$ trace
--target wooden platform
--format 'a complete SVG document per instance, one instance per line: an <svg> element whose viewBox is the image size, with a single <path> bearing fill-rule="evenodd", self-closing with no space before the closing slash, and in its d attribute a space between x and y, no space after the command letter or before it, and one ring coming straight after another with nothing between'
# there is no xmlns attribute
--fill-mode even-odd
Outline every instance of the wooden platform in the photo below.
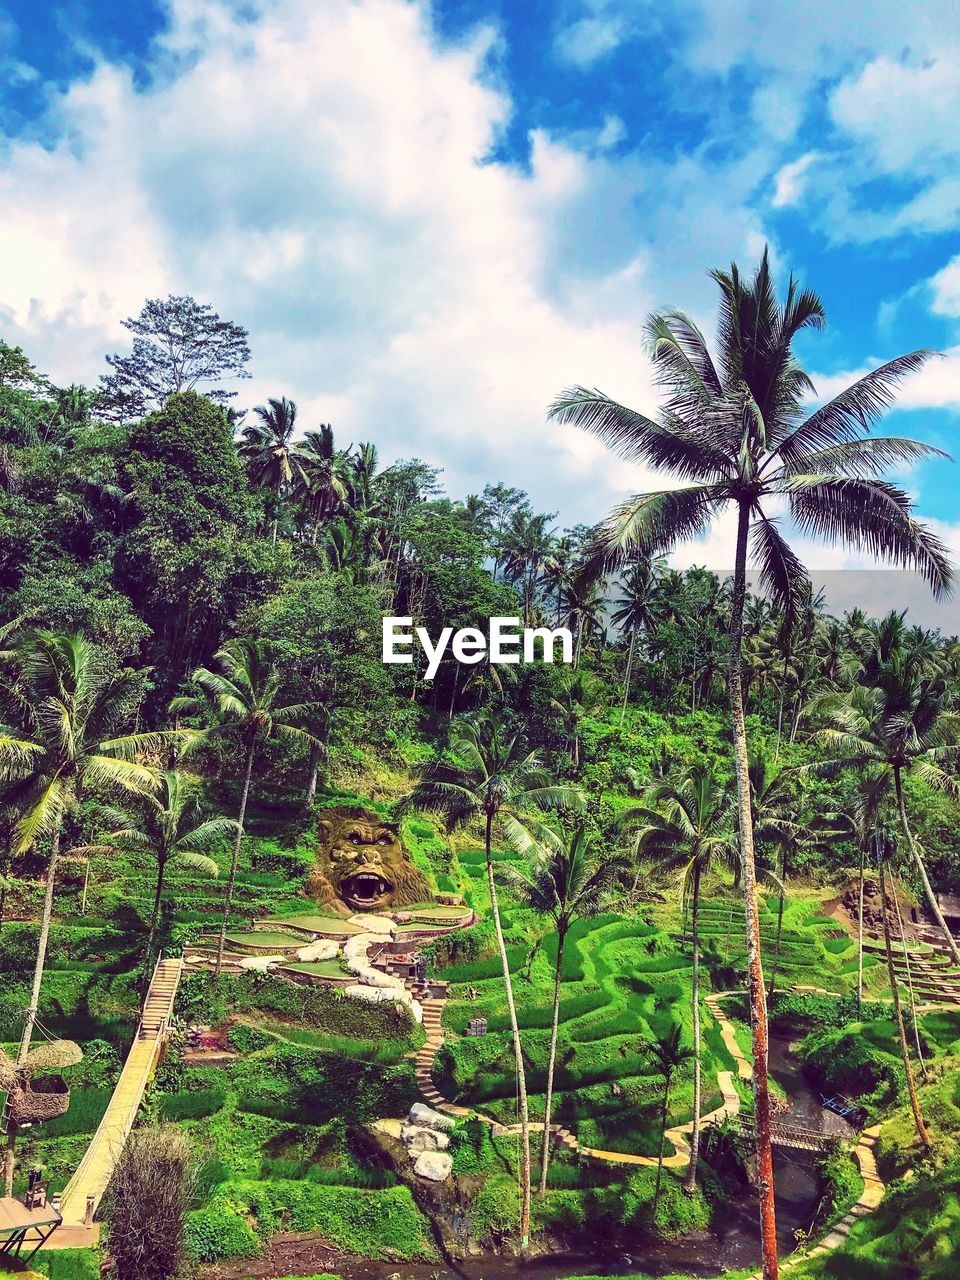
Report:
<svg viewBox="0 0 960 1280"><path fill-rule="evenodd" d="M42 1208L28 1208L20 1199L9 1197L0 1198L0 1255L22 1256L25 1248L27 1259L57 1230L61 1222L61 1215L49 1204Z"/></svg>

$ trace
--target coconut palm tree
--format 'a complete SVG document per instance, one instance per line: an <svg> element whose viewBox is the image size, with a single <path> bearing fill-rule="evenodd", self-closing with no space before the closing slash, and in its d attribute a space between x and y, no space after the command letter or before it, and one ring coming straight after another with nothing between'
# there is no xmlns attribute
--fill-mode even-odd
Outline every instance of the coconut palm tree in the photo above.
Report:
<svg viewBox="0 0 960 1280"><path fill-rule="evenodd" d="M570 835L557 837L552 832L539 842L533 854L529 868L523 871L511 867L505 874L506 881L538 914L551 917L557 938L553 1006L544 1113L544 1133L539 1190L541 1197L546 1193L550 1147L550 1128L558 1031L563 958L565 941L570 928L576 919L593 914L609 903L614 889L628 865L624 858L601 858L594 841L581 824Z"/></svg>
<svg viewBox="0 0 960 1280"><path fill-rule="evenodd" d="M902 1060L913 1117L918 1136L925 1151L929 1151L932 1143L923 1118L909 1053L893 958L886 883L886 868L895 855L896 843L891 834L881 827L875 827L870 834L868 846L878 868L881 898L881 909L888 974ZM891 891L897 893L895 887Z"/></svg>
<svg viewBox="0 0 960 1280"><path fill-rule="evenodd" d="M660 578L666 569L666 560L662 556L651 559L646 558L631 566L623 576L620 597L613 602L612 622L630 636L619 723L622 725L628 703L637 636L647 634L655 627L659 617L657 585Z"/></svg>
<svg viewBox="0 0 960 1280"><path fill-rule="evenodd" d="M733 822L734 800L731 784L720 784L708 768L694 764L676 784L661 782L647 788L642 803L625 810L619 820L625 829L637 832L637 854L662 867L681 871L681 900L691 905L693 1047L694 1079L693 1122L690 1159L684 1188L691 1194L695 1190L699 1152L701 1089L701 1036L699 994L699 910L703 875L715 862L733 871L736 860L736 841Z"/></svg>
<svg viewBox="0 0 960 1280"><path fill-rule="evenodd" d="M557 695L550 698L549 705L551 718L555 719L566 739L566 749L574 770L579 769L580 755L580 729L583 718L599 713L603 705L602 693L597 678L586 672L574 670L563 677Z"/></svg>
<svg viewBox="0 0 960 1280"><path fill-rule="evenodd" d="M203 732L207 738L226 736L238 739L242 747L243 779L218 943L215 977L219 977L222 967L225 944L255 760L260 747L274 738L293 740L311 747L321 745L313 734L303 726L317 710L314 703L281 705L282 671L275 646L270 641L248 638L235 638L226 642L214 656L218 669L198 668L191 677L199 693L175 698L169 707L174 713L201 716L212 711L214 720Z"/></svg>
<svg viewBox="0 0 960 1280"><path fill-rule="evenodd" d="M643 1044L643 1050L654 1068L663 1077L663 1093L660 1112L660 1134L655 1192L650 1221L655 1222L659 1205L662 1181L665 1138L669 1109L670 1091L676 1075L694 1056L694 1049L681 1043L681 1027L674 1022L669 1031L662 1036Z"/></svg>
<svg viewBox="0 0 960 1280"><path fill-rule="evenodd" d="M920 846L914 836L905 805L903 782L904 773L914 773L932 786L956 796L960 790L953 774L946 767L955 759L960 746L960 713L950 708L948 685L937 672L931 674L920 656L892 648L887 659L874 666L868 662L870 686L859 684L843 694L825 694L815 703L815 711L833 723L818 732L817 739L832 749L835 759L819 766L822 771L846 766L860 770L881 768L894 792L896 806L906 843L922 884L927 906L937 923L956 964L960 964L960 949L944 918L928 874Z"/></svg>
<svg viewBox="0 0 960 1280"><path fill-rule="evenodd" d="M217 862L205 852L227 837L236 834L237 822L221 816L203 820L200 815L201 785L200 779L181 770L167 770L160 777L158 791L140 796L135 812L106 806L101 812L101 823L111 828L103 844L89 850L117 848L152 859L156 869L154 893L142 966L145 984L149 982L150 970L167 873L172 868L188 869L212 877L220 875Z"/></svg>
<svg viewBox="0 0 960 1280"><path fill-rule="evenodd" d="M529 625L533 615L538 585L553 550L555 540L548 526L554 514L534 513L521 509L514 513L505 531L502 546L504 576L509 581L518 585L522 595L524 624Z"/></svg>
<svg viewBox="0 0 960 1280"><path fill-rule="evenodd" d="M22 639L0 697L6 723L0 726L0 767L13 785L11 797L20 812L14 832L12 851L16 856L44 841L48 850L45 890L32 985L17 1060L21 1064L29 1052L36 1020L53 911L54 893L64 819L76 808L83 788L118 788L139 795L157 786L157 771L137 758L157 751L171 735L127 732L146 688L142 674L128 670L112 672L99 652L82 636L39 631Z"/></svg>
<svg viewBox="0 0 960 1280"><path fill-rule="evenodd" d="M318 430L306 432L303 439L296 448L295 459L297 473L294 488L297 497L312 521L311 540L316 543L319 528L322 522L329 519L351 495L352 468L349 454L335 449L333 427L322 423Z"/></svg>
<svg viewBox="0 0 960 1280"><path fill-rule="evenodd" d="M672 472L682 485L632 497L614 510L593 546L592 559L612 570L639 556L656 554L703 533L718 514L731 508L736 522L733 589L730 612L728 693L734 746L749 972L758 1177L764 1280L774 1280L778 1272L767 1059L767 1036L743 690L742 640L748 549L751 543L761 582L783 617L792 616L808 577L769 506L783 504L800 532L841 541L903 566L916 568L938 595L947 589L953 576L944 544L912 515L909 495L879 476L886 467L943 455L928 445L905 439L870 437L867 432L891 402L899 379L923 366L931 353L919 350L887 362L808 414L802 402L815 388L792 352L793 339L805 329L824 327L824 309L819 297L790 280L785 299L778 301L766 251L751 280L744 280L737 267L712 273L721 293L716 360L692 318L673 310L648 321L649 352L668 399L656 420L615 402L597 390L575 387L560 395L549 412L555 421L573 423L597 435L623 457Z"/></svg>
<svg viewBox="0 0 960 1280"><path fill-rule="evenodd" d="M269 399L266 406L258 406L253 410L259 420L243 428L238 452L247 464L250 477L254 485L267 489L273 496L274 505L273 538L275 542L277 533L277 517L276 508L280 501L292 488L296 473L296 447L292 439L296 427L297 405L285 397Z"/></svg>
<svg viewBox="0 0 960 1280"><path fill-rule="evenodd" d="M472 721L460 720L450 727L450 751L453 758L429 763L407 800L410 805L442 814L449 830L479 818L483 821L488 889L503 978L516 1066L521 1133L521 1247L526 1249L529 1242L531 1198L531 1158L526 1073L491 855L494 823L502 822L509 840L519 851L529 853L534 849L537 836L543 837L542 814L550 810L576 810L583 806L578 790L554 783L534 752L528 751L517 736L505 735L493 717L479 713Z"/></svg>

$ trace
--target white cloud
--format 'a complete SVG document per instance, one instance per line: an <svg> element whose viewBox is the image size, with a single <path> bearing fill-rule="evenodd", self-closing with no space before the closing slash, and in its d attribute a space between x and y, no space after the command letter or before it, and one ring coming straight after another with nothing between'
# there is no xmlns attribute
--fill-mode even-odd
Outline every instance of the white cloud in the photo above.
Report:
<svg viewBox="0 0 960 1280"><path fill-rule="evenodd" d="M913 177L929 174L939 175L945 163L960 155L960 133L956 127L960 109L960 51L948 49L918 63L881 56L868 63L859 73L844 80L832 94L830 109L833 120L850 137L867 148L872 166L892 174L907 172Z"/></svg>
<svg viewBox="0 0 960 1280"><path fill-rule="evenodd" d="M957 255L929 280L928 284L932 294L931 309L935 314L960 318L960 255Z"/></svg>
<svg viewBox="0 0 960 1280"><path fill-rule="evenodd" d="M776 174L774 180L774 192L770 203L776 208L788 207L797 203L802 199L806 188L809 170L818 158L818 152L809 152L798 159L783 166Z"/></svg>
<svg viewBox="0 0 960 1280"><path fill-rule="evenodd" d="M580 19L557 33L554 46L559 57L564 61L580 67L587 67L618 47L624 37L626 29L622 21L615 16L597 16Z"/></svg>
<svg viewBox="0 0 960 1280"><path fill-rule="evenodd" d="M487 159L512 110L507 94L492 84L486 59L492 32L477 32L462 46L439 45L424 6L404 0L364 0L316 5L309 0L265 0L256 21L246 21L224 0L176 0L151 84L138 89L126 68L104 59L54 102L55 146L13 139L0 162L2 328L57 379L96 381L104 353L130 341L118 323L147 297L189 291L251 329L255 377L242 388L244 404L283 392L300 401L302 422L333 419L340 441L376 439L386 457L418 453L445 467L453 493L505 476L572 518L601 515L624 480L600 446L580 432L546 425L545 410L553 396L572 381L587 381L649 408L653 402L638 322L651 304L642 270L621 283L622 261L586 280L577 306L580 265L557 260L567 213L595 195L590 156L543 134L535 136L530 174ZM600 134L610 147L623 125L611 117ZM602 317L588 299L598 289L611 309Z"/></svg>

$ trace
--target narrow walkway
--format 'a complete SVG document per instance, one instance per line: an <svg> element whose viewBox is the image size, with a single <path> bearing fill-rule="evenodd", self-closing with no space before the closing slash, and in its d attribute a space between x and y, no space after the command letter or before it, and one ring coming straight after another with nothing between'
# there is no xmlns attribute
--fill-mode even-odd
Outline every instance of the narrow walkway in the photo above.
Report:
<svg viewBox="0 0 960 1280"><path fill-rule="evenodd" d="M414 1056L418 1086L426 1102L436 1110L462 1118L472 1117L488 1125L494 1134L515 1134L521 1131L521 1125L505 1125L473 1108L463 1107L449 1101L441 1095L432 1078L432 1068L436 1054L443 1042L442 1018L446 995L423 1001L423 1026L427 1036L426 1042ZM608 1163L657 1166L657 1157L617 1152L583 1146L569 1130L560 1125L550 1124L551 1132L555 1141L572 1151ZM752 1079L752 1069L737 1043L733 1027L720 1008L720 1000L737 993L723 992L712 994L705 999L710 1012L719 1025L724 1044L734 1061L740 1078L746 1080ZM714 1110L701 1116L701 1127L739 1114L740 1099L734 1084L732 1071L718 1071L718 1085L724 1102ZM664 1167L678 1169L686 1167L691 1156L687 1135L692 1132L692 1121L666 1129L665 1139L675 1150L663 1159ZM532 1133L543 1133L543 1122L531 1122L529 1128Z"/></svg>
<svg viewBox="0 0 960 1280"><path fill-rule="evenodd" d="M874 1151L880 1128L876 1125L863 1131L852 1152L859 1165L865 1188L851 1208L812 1249L793 1253L781 1263L781 1270L786 1270L808 1257L824 1254L840 1246L846 1239L855 1223L878 1207L885 1193L885 1185L878 1174ZM434 1058L443 1041L442 1016L446 995L424 1002L424 1028L427 1034L426 1043L415 1055L417 1081L423 1097L436 1110L461 1117L473 1117L488 1125L494 1134L520 1133L520 1125L505 1126L474 1109L461 1107L446 1100L435 1087L431 1074ZM718 1025L724 1045L734 1062L739 1080L752 1082L752 1065L739 1046L733 1025L722 1011L720 1002L740 992L728 991L709 994L705 1002ZM656 1158L582 1147L574 1135L560 1126L550 1125L554 1138L572 1151L608 1163L656 1166ZM730 1071L720 1071L718 1082L724 1103L714 1111L701 1117L701 1126L740 1114L740 1100ZM674 1153L664 1159L664 1167L677 1169L686 1167L691 1153L687 1136L692 1131L692 1121L667 1130L665 1135L674 1147ZM530 1123L531 1132L543 1132L541 1123ZM762 1280L762 1273L756 1272L747 1280ZM825 994L831 994L816 988L805 988Z"/></svg>
<svg viewBox="0 0 960 1280"><path fill-rule="evenodd" d="M92 1223L92 1215L106 1190L116 1162L132 1128L148 1082L156 1066L166 1038L183 966L181 959L161 959L155 969L135 1039L102 1120L85 1153L62 1195L60 1208L63 1223L45 1248L85 1247L97 1243L99 1226Z"/></svg>

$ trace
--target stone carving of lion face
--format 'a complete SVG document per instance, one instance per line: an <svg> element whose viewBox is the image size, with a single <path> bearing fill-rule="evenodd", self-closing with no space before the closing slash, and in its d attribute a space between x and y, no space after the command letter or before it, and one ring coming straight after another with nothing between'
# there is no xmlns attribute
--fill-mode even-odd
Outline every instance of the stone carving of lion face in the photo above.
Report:
<svg viewBox="0 0 960 1280"><path fill-rule="evenodd" d="M318 823L317 866L307 885L307 892L319 903L345 913L387 911L430 899L432 894L425 877L412 863L402 846L397 826L385 821L372 811L357 807L326 809Z"/></svg>

